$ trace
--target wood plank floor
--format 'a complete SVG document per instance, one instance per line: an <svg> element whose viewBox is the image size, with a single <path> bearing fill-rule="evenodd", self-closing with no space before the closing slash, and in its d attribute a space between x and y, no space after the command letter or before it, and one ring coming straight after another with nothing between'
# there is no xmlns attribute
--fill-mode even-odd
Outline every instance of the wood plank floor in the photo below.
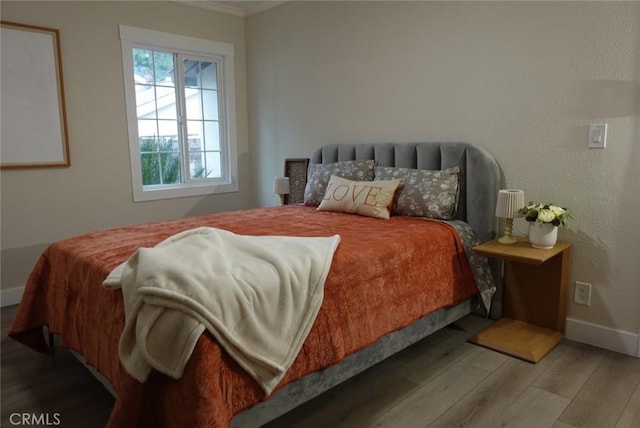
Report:
<svg viewBox="0 0 640 428"><path fill-rule="evenodd" d="M272 422L265 428L340 427L348 428L371 427L467 427L640 428L640 359L565 340L538 364L531 364L467 343L466 339L491 322L470 314L451 328L447 328ZM9 427L11 413L59 414L60 427L101 427L105 425L114 401L110 395L69 352L59 348L53 356L40 355L6 337L8 326L15 312L15 307L2 308L1 373L1 427Z"/></svg>

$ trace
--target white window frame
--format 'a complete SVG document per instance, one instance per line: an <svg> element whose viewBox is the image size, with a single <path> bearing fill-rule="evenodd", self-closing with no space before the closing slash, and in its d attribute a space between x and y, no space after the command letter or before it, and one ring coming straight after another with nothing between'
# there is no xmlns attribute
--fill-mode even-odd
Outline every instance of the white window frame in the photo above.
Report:
<svg viewBox="0 0 640 428"><path fill-rule="evenodd" d="M134 202L223 193L238 191L236 124L235 115L234 52L234 46L226 43L119 25L123 63L124 83L132 181L133 198ZM138 135L138 127L133 68L133 49L140 47L174 52L179 54L219 58L221 65L221 86L219 90L219 111L222 134L220 143L222 150L223 178L214 180L205 179L197 180L187 180L180 184L143 186Z"/></svg>

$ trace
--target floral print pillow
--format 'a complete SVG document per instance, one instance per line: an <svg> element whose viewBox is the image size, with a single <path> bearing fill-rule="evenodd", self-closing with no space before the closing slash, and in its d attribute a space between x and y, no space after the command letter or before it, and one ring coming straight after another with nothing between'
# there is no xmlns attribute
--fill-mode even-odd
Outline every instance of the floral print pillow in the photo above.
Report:
<svg viewBox="0 0 640 428"><path fill-rule="evenodd" d="M374 170L376 180L385 180L398 179L403 180L399 188L397 200L393 210L394 214L417 217L423 217L444 220L451 220L455 218L459 191L459 167L452 168L440 171L376 166Z"/></svg>
<svg viewBox="0 0 640 428"><path fill-rule="evenodd" d="M332 175L355 181L372 181L374 178L374 170L375 160L355 160L353 161L343 161L327 164L316 164L310 163L308 171L308 176L304 194L304 205L318 206L321 202L324 196L327 186Z"/></svg>

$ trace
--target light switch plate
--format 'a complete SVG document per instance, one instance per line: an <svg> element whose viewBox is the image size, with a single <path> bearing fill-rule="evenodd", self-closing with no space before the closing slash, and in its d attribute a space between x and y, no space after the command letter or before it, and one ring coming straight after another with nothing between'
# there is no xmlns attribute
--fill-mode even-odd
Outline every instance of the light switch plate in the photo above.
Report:
<svg viewBox="0 0 640 428"><path fill-rule="evenodd" d="M599 123L597 124L591 124L589 128L589 133L588 146L590 149L599 148L606 148L607 127L607 123Z"/></svg>

